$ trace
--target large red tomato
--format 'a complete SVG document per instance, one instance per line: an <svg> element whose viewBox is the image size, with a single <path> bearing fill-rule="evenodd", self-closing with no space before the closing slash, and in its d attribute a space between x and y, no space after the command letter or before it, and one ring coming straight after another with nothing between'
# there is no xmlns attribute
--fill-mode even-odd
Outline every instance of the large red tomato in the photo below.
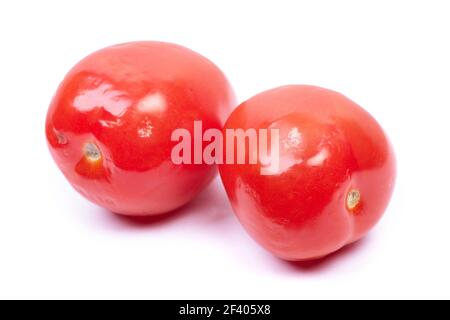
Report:
<svg viewBox="0 0 450 320"><path fill-rule="evenodd" d="M377 223L387 206L393 190L395 175L395 159L390 143L379 124L363 109L341 94L322 88L310 86L286 86L264 92L241 104L231 115L225 125L225 129L277 129L279 134L279 164L275 169L267 170L263 176L261 169L269 162L253 164L224 164L219 167L222 180L238 218L254 239L278 257L288 260L307 260L321 257L361 238ZM254 152L246 143L247 154Z"/></svg>
<svg viewBox="0 0 450 320"><path fill-rule="evenodd" d="M186 48L173 44L158 42L135 42L108 47L92 54L77 64L67 75L58 89L49 108L46 125L46 135L51 152L60 169L76 190L93 202L114 212L129 215L147 215L164 213L176 209L189 201L210 182L216 172L214 167L202 164L174 165L171 160L171 150L176 142L171 141L172 130L182 127L192 132L194 119L202 121L203 130L221 127L235 102L233 91L223 73L211 62L202 56Z"/></svg>

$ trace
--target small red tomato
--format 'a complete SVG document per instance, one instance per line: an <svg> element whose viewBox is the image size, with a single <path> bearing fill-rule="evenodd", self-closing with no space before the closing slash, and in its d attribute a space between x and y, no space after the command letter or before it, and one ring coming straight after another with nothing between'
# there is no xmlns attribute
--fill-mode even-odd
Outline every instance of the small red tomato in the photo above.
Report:
<svg viewBox="0 0 450 320"><path fill-rule="evenodd" d="M234 94L224 74L208 59L186 48L173 44L158 42L134 42L106 48L92 54L77 64L67 75L59 87L50 105L46 123L46 134L50 150L57 164L74 188L91 201L114 212L127 215L148 215L164 213L176 209L189 201L211 181L217 171L214 167L202 164L174 165L171 160L171 151L176 142L170 141L173 129L184 128L192 133L194 120L202 121L203 129L214 128L220 129L235 102Z"/></svg>
<svg viewBox="0 0 450 320"><path fill-rule="evenodd" d="M285 260L307 260L323 257L361 238L377 223L387 206L393 190L396 171L394 155L389 141L379 124L363 109L341 94L322 88L310 86L285 86L261 93L243 103L234 111L226 122L224 130L237 129L276 129L278 133L278 149L274 154L279 158L264 162L260 160L255 164L224 164L219 167L222 180L238 218L253 238L273 254ZM268 170L267 165L276 160L280 161L276 167ZM245 149L247 155L256 152L250 149L248 139ZM272 141L267 150L275 146Z"/></svg>

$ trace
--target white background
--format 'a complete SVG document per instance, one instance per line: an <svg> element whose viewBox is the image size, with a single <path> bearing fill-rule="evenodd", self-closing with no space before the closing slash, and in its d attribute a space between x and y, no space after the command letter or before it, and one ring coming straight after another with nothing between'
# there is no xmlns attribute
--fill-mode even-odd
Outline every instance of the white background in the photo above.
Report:
<svg viewBox="0 0 450 320"><path fill-rule="evenodd" d="M450 8L447 1L168 1L0 1L0 298L391 298L450 298L450 186ZM179 214L151 222L136 222L116 216L87 202L70 187L51 159L45 142L44 121L49 101L66 72L85 55L104 46L135 40L161 40L182 44L210 58L228 75L241 101L263 90L290 83L314 84L340 91L363 106L376 117L391 137L398 157L398 180L393 200L381 223L360 243L317 263L295 264L280 261L263 250L247 236L233 215L219 180Z"/></svg>

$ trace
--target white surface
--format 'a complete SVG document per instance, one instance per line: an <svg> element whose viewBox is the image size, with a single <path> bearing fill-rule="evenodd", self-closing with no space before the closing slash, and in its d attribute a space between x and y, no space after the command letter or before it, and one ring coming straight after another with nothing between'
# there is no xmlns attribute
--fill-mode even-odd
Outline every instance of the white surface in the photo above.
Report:
<svg viewBox="0 0 450 320"><path fill-rule="evenodd" d="M0 298L450 298L450 223L449 188L450 174L450 40L449 1L184 1L0 1L0 90L1 94L0 155ZM208 57L221 67L232 82L241 101L263 90L289 83L315 84L342 92L363 106L376 117L390 135L398 156L398 182L393 200L381 223L362 242L319 263L301 266L280 261L264 251L247 236L232 214L219 180L182 213L151 223L135 223L115 216L87 202L70 187L51 159L44 139L44 120L49 102L59 82L72 65L90 52L115 43L147 39L175 42L191 48Z"/></svg>

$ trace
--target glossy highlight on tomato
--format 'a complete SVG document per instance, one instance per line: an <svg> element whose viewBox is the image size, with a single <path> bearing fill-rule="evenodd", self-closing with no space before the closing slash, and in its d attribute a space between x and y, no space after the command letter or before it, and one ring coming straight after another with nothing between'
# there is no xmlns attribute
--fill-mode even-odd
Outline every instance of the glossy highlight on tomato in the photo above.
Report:
<svg viewBox="0 0 450 320"><path fill-rule="evenodd" d="M91 201L116 213L128 215L151 215L164 213L180 207L196 196L215 176L216 168L204 164L190 165L174 165L171 160L171 151L174 144L170 139L173 129L184 128L192 132L195 119L203 122L203 130L210 128L221 128L235 102L234 93L224 74L208 59L184 47L168 43L147 41L128 43L105 48L90 55L77 64L67 75L59 87L50 105L46 123L46 135L51 153L62 172L76 190Z"/></svg>
<svg viewBox="0 0 450 320"><path fill-rule="evenodd" d="M265 248L280 258L293 261L308 260L323 257L361 238L378 222L385 210L392 194L396 175L395 159L390 142L380 126L372 116L355 103L337 92L313 86L292 85L274 89L258 94L237 107L226 122L224 129L262 129L275 128L279 130L279 168L270 175L261 175L261 164L224 164L219 166L220 174L227 193L237 217L252 237Z"/></svg>

